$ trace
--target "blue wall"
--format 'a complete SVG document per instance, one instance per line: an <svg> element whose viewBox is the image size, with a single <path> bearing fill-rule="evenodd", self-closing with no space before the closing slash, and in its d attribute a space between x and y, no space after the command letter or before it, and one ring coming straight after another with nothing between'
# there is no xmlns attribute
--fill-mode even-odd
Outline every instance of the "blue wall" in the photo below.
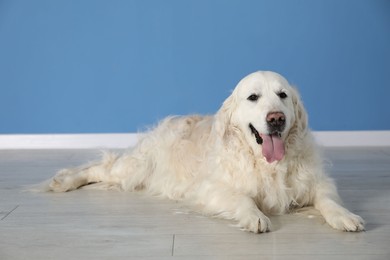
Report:
<svg viewBox="0 0 390 260"><path fill-rule="evenodd" d="M298 0L294 1L204 0L141 0L137 1L127 0L65 0L61 1L49 0L1 0L0 5L0 133L48 133L135 132L170 114L214 113L242 77L256 70L274 70L282 74L300 89L309 114L311 127L315 130L390 130L390 111L388 103L390 99L390 0Z"/></svg>

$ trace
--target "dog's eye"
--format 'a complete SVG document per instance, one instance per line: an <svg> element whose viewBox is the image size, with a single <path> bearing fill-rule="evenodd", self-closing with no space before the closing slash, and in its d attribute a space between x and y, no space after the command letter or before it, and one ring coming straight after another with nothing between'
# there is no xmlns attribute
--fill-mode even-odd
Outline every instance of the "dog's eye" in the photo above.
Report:
<svg viewBox="0 0 390 260"><path fill-rule="evenodd" d="M255 94L250 95L247 99L247 100L252 101L257 101L259 99L259 95Z"/></svg>
<svg viewBox="0 0 390 260"><path fill-rule="evenodd" d="M282 99L284 99L288 97L286 93L284 92L280 92L276 94Z"/></svg>

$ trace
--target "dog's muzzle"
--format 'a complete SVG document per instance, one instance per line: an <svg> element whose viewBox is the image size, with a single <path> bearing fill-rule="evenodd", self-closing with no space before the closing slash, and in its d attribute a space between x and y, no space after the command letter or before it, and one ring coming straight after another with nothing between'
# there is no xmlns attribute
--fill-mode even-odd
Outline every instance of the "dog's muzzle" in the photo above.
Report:
<svg viewBox="0 0 390 260"><path fill-rule="evenodd" d="M278 129L273 129L273 132L271 132L267 134L260 134L254 126L250 123L249 126L253 135L255 136L256 140L256 142L260 145L262 145L262 153L267 162L270 163L282 160L285 154L285 149L284 142L282 139L281 132L277 131L285 128L284 124L285 125L283 122L283 126L279 126ZM285 121L285 119L282 120Z"/></svg>

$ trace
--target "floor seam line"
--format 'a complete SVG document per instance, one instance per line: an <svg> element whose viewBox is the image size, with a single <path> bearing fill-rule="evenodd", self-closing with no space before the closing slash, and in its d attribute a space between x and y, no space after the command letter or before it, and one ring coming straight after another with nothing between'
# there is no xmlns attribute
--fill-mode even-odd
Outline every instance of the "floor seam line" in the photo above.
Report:
<svg viewBox="0 0 390 260"><path fill-rule="evenodd" d="M175 234L173 234L173 240L172 245L171 256L174 256L175 242Z"/></svg>
<svg viewBox="0 0 390 260"><path fill-rule="evenodd" d="M16 206L4 216L1 218L1 221L5 219L6 218L20 206L18 205Z"/></svg>

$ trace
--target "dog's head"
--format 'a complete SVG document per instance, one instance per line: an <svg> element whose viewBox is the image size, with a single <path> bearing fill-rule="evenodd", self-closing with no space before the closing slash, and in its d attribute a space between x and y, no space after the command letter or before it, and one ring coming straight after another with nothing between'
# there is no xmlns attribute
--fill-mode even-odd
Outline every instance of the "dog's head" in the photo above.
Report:
<svg viewBox="0 0 390 260"><path fill-rule="evenodd" d="M213 130L217 132L223 138L227 138L226 134L229 127L233 127L238 128L253 149L261 149L264 157L269 163L282 160L285 154L285 144L290 135L305 131L307 127L307 117L297 92L281 75L273 72L264 72L260 71L251 74L242 79L234 90L230 97L226 100L216 116Z"/></svg>

